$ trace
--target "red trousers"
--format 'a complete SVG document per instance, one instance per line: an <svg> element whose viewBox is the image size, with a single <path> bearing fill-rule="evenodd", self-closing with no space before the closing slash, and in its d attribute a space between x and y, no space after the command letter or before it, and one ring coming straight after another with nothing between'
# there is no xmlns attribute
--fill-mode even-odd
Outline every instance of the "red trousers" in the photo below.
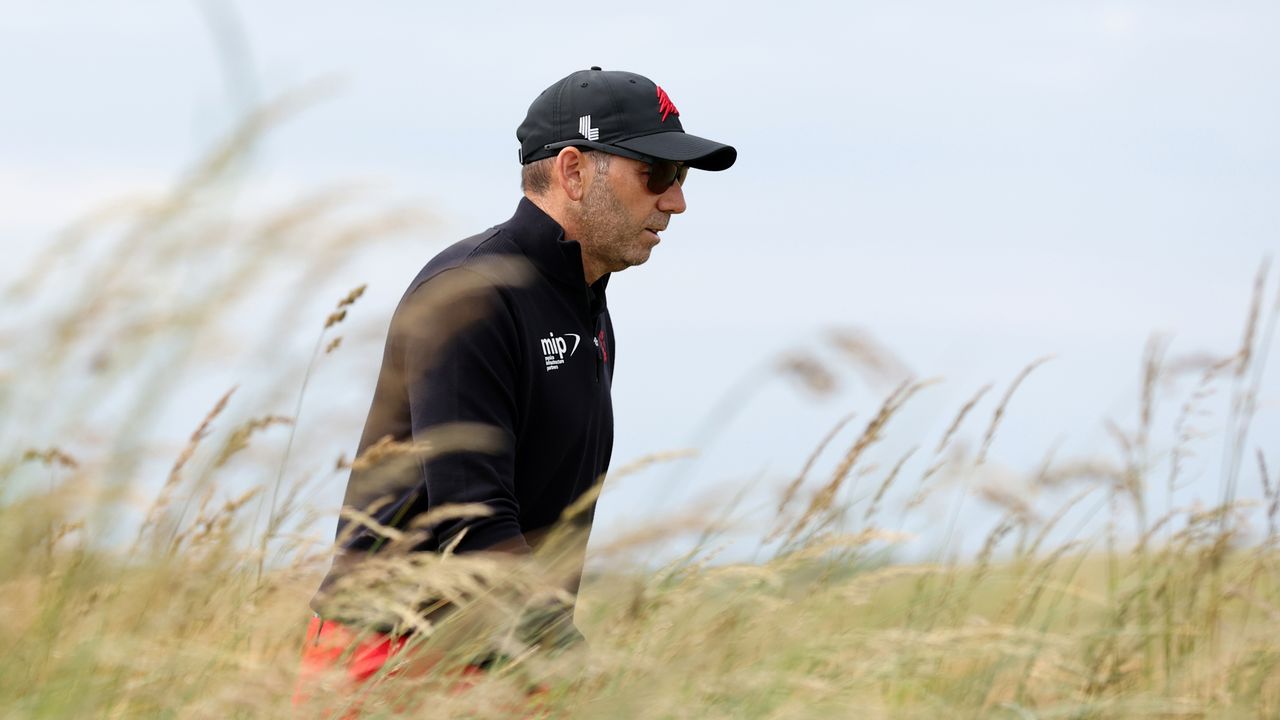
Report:
<svg viewBox="0 0 1280 720"><path fill-rule="evenodd" d="M369 632L360 634L339 623L313 617L308 628L302 655L299 675L292 701L296 713L304 709L315 711L322 708L325 716L331 715L337 707L348 705L347 720L358 718L361 710L358 693L386 664L404 650L408 637ZM385 673L383 677L423 675L435 668L444 658L438 651L428 652L416 651L410 669ZM449 693L461 693L474 686L486 671L477 665L468 665L455 672ZM513 717L542 717L541 699L547 691L545 687L535 687L528 690L529 703L521 707L512 707ZM347 682L336 690L318 687L321 678L331 675L340 668ZM309 698L315 691L326 692L332 696L331 701L313 705Z"/></svg>
<svg viewBox="0 0 1280 720"><path fill-rule="evenodd" d="M368 633L362 638L345 626L335 622L313 617L309 624L301 662L300 679L310 679L317 675L331 671L344 661L348 679L357 683L365 681L383 667L392 656L402 649L408 637L393 637L377 633ZM343 661L344 653L348 657Z"/></svg>
<svg viewBox="0 0 1280 720"><path fill-rule="evenodd" d="M321 689L316 685L322 677L333 675L335 670L341 669L346 679L345 687L339 688L330 705L349 703L353 706L347 718L359 717L359 705L353 696L395 656L402 652L409 639L405 636L391 636L374 632L358 633L342 624L313 617L308 628L300 665L299 675L292 701L295 710L307 706L312 693ZM453 686L453 691L458 692L469 688L484 671L477 666L467 666L458 672L459 677ZM441 659L437 652L435 657L428 653L415 657L412 674L419 675L430 671ZM399 673L386 673L387 678Z"/></svg>

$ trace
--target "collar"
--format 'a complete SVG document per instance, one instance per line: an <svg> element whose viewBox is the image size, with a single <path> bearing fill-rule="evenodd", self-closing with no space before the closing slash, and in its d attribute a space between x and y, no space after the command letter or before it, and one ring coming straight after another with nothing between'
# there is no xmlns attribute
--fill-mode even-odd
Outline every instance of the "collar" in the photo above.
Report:
<svg viewBox="0 0 1280 720"><path fill-rule="evenodd" d="M580 293L589 310L594 314L598 311L597 306L603 306L609 274L603 276L591 286L586 286L580 243L565 238L563 228L552 218L526 197L522 197L512 218L500 226L543 275L572 287Z"/></svg>

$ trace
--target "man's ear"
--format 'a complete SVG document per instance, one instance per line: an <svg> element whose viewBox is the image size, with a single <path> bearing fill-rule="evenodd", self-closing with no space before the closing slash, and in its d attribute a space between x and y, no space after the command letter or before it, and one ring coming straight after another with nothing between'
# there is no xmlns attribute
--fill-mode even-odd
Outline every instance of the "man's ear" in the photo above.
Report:
<svg viewBox="0 0 1280 720"><path fill-rule="evenodd" d="M553 179L560 187L569 200L576 202L580 201L584 195L587 179L584 175L587 171L584 153L576 147L565 147L557 155L552 168Z"/></svg>

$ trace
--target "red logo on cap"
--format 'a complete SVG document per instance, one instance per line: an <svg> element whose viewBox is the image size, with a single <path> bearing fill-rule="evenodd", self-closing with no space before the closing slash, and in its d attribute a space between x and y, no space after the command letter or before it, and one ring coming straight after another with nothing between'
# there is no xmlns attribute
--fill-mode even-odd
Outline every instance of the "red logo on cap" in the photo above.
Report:
<svg viewBox="0 0 1280 720"><path fill-rule="evenodd" d="M659 110L662 114L662 120L664 123L670 113L679 116L679 112L665 91L659 86L657 86L657 96L659 104Z"/></svg>

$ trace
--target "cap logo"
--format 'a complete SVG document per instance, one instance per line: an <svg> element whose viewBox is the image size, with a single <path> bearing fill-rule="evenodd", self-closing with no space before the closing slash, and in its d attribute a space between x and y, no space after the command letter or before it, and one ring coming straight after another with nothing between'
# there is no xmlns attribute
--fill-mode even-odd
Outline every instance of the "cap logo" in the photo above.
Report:
<svg viewBox="0 0 1280 720"><path fill-rule="evenodd" d="M599 134L598 128L591 127L591 115L580 116L579 125L579 133L585 138L590 141L594 141L598 140Z"/></svg>
<svg viewBox="0 0 1280 720"><path fill-rule="evenodd" d="M676 107L667 94L660 86L656 86L657 95L659 106L659 110L662 114L661 121L665 122L668 116L672 114L678 116L679 112Z"/></svg>

